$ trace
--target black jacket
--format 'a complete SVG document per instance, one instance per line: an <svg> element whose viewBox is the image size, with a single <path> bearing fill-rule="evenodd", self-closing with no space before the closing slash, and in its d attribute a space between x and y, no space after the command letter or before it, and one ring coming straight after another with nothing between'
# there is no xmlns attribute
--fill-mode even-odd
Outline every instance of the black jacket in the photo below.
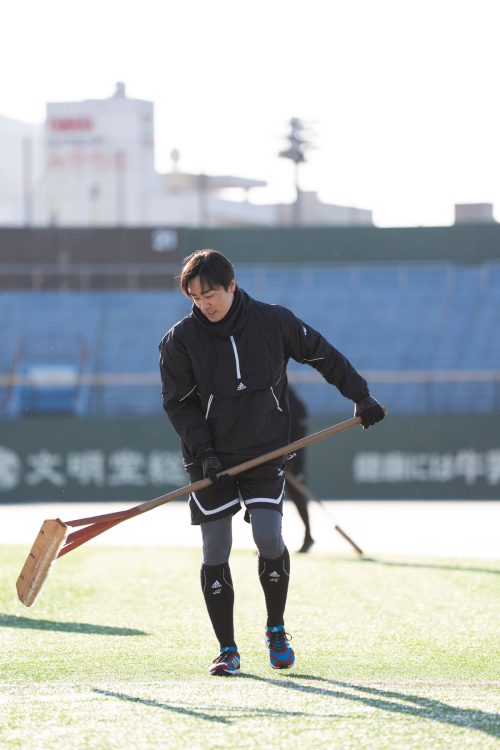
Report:
<svg viewBox="0 0 500 750"><path fill-rule="evenodd" d="M194 305L191 313L171 328L160 342L160 365L162 384L163 406L181 439L186 466L197 461L202 450L212 449L226 467L233 465L287 444L290 436L290 422L286 366L290 357L301 363L307 363L320 372L326 381L336 386L345 397L357 402L369 393L367 384L346 359L316 331L300 320L287 308L257 301L237 287L232 307L224 319L212 324Z"/></svg>
<svg viewBox="0 0 500 750"><path fill-rule="evenodd" d="M291 424L290 437L290 442L294 442L302 438L307 435L309 427L309 422L308 415L305 403L299 397L294 388L289 387L289 403ZM294 454L287 464L287 470L290 471L304 481L305 477L305 453L306 449L301 449ZM293 498L295 493L294 489L288 486L287 489L289 495Z"/></svg>

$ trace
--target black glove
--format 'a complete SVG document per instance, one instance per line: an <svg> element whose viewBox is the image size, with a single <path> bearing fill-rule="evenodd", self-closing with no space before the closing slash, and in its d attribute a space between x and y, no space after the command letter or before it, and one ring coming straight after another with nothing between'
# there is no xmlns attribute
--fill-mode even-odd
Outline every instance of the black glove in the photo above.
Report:
<svg viewBox="0 0 500 750"><path fill-rule="evenodd" d="M385 415L384 409L382 407L375 399L368 395L356 404L354 414L355 417L360 417L363 429L367 429L371 426L384 419Z"/></svg>
<svg viewBox="0 0 500 750"><path fill-rule="evenodd" d="M230 483L232 479L231 475L224 474L218 478L216 475L225 470L219 458L210 451L205 451L205 453L201 455L200 459L203 475L206 478L210 478L213 483L219 488L226 484Z"/></svg>
<svg viewBox="0 0 500 750"><path fill-rule="evenodd" d="M217 474L223 471L223 467L221 461L217 456L213 455L207 455L201 459L201 464L204 477L209 478L214 482L218 481L217 480Z"/></svg>

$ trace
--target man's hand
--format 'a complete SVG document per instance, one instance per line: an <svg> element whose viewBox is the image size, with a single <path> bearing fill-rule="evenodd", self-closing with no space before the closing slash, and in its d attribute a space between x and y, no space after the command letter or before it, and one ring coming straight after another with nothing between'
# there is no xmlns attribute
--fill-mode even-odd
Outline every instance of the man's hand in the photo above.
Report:
<svg viewBox="0 0 500 750"><path fill-rule="evenodd" d="M375 399L368 395L355 405L354 416L360 418L363 429L367 429L371 426L384 419L385 415L384 409L382 407Z"/></svg>
<svg viewBox="0 0 500 750"><path fill-rule="evenodd" d="M223 471L223 467L221 461L217 456L213 455L208 455L203 457L201 463L204 478L205 477L211 479L214 483L218 481L217 474Z"/></svg>
<svg viewBox="0 0 500 750"><path fill-rule="evenodd" d="M223 474L219 477L216 475L225 470L219 458L209 450L208 450L199 458L201 465L204 478L210 478L218 490L227 487L225 486L233 483L233 477L227 474Z"/></svg>

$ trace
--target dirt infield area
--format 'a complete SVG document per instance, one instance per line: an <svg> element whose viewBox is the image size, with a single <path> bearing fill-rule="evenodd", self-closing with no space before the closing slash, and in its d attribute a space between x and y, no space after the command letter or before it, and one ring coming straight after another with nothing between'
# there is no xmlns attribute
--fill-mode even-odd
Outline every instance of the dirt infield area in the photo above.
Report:
<svg viewBox="0 0 500 750"><path fill-rule="evenodd" d="M334 529L336 523L361 547L366 555L379 554L395 554L500 559L500 501L383 501L310 502L311 529L315 544L310 552L354 553L351 547ZM191 526L187 501L176 501L124 522L88 544L180 546L195 547L201 546L199 528ZM0 504L0 544L31 544L39 530L44 519L60 517L63 521L111 512L135 505L134 503L102 503L30 504ZM283 531L286 542L291 551L300 548L303 536L303 527L293 503L286 501L284 510ZM250 527L243 519L243 513L237 513L233 523L233 548L247 549L254 547Z"/></svg>

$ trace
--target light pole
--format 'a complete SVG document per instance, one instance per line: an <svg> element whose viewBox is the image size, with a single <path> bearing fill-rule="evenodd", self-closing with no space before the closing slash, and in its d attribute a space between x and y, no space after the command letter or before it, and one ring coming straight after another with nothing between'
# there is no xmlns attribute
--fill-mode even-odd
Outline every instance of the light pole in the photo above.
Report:
<svg viewBox="0 0 500 750"><path fill-rule="evenodd" d="M294 179L296 194L296 199L293 206L292 223L297 225L301 224L302 219L301 192L299 180L299 164L306 162L305 151L313 147L311 143L304 137L306 133L306 127L301 119L293 117L289 120L290 129L287 136L288 142L288 147L279 152L279 157L288 159L294 162Z"/></svg>
<svg viewBox="0 0 500 750"><path fill-rule="evenodd" d="M22 143L22 164L23 186L23 212L24 226L30 226L33 221L33 145L30 136L24 136Z"/></svg>

